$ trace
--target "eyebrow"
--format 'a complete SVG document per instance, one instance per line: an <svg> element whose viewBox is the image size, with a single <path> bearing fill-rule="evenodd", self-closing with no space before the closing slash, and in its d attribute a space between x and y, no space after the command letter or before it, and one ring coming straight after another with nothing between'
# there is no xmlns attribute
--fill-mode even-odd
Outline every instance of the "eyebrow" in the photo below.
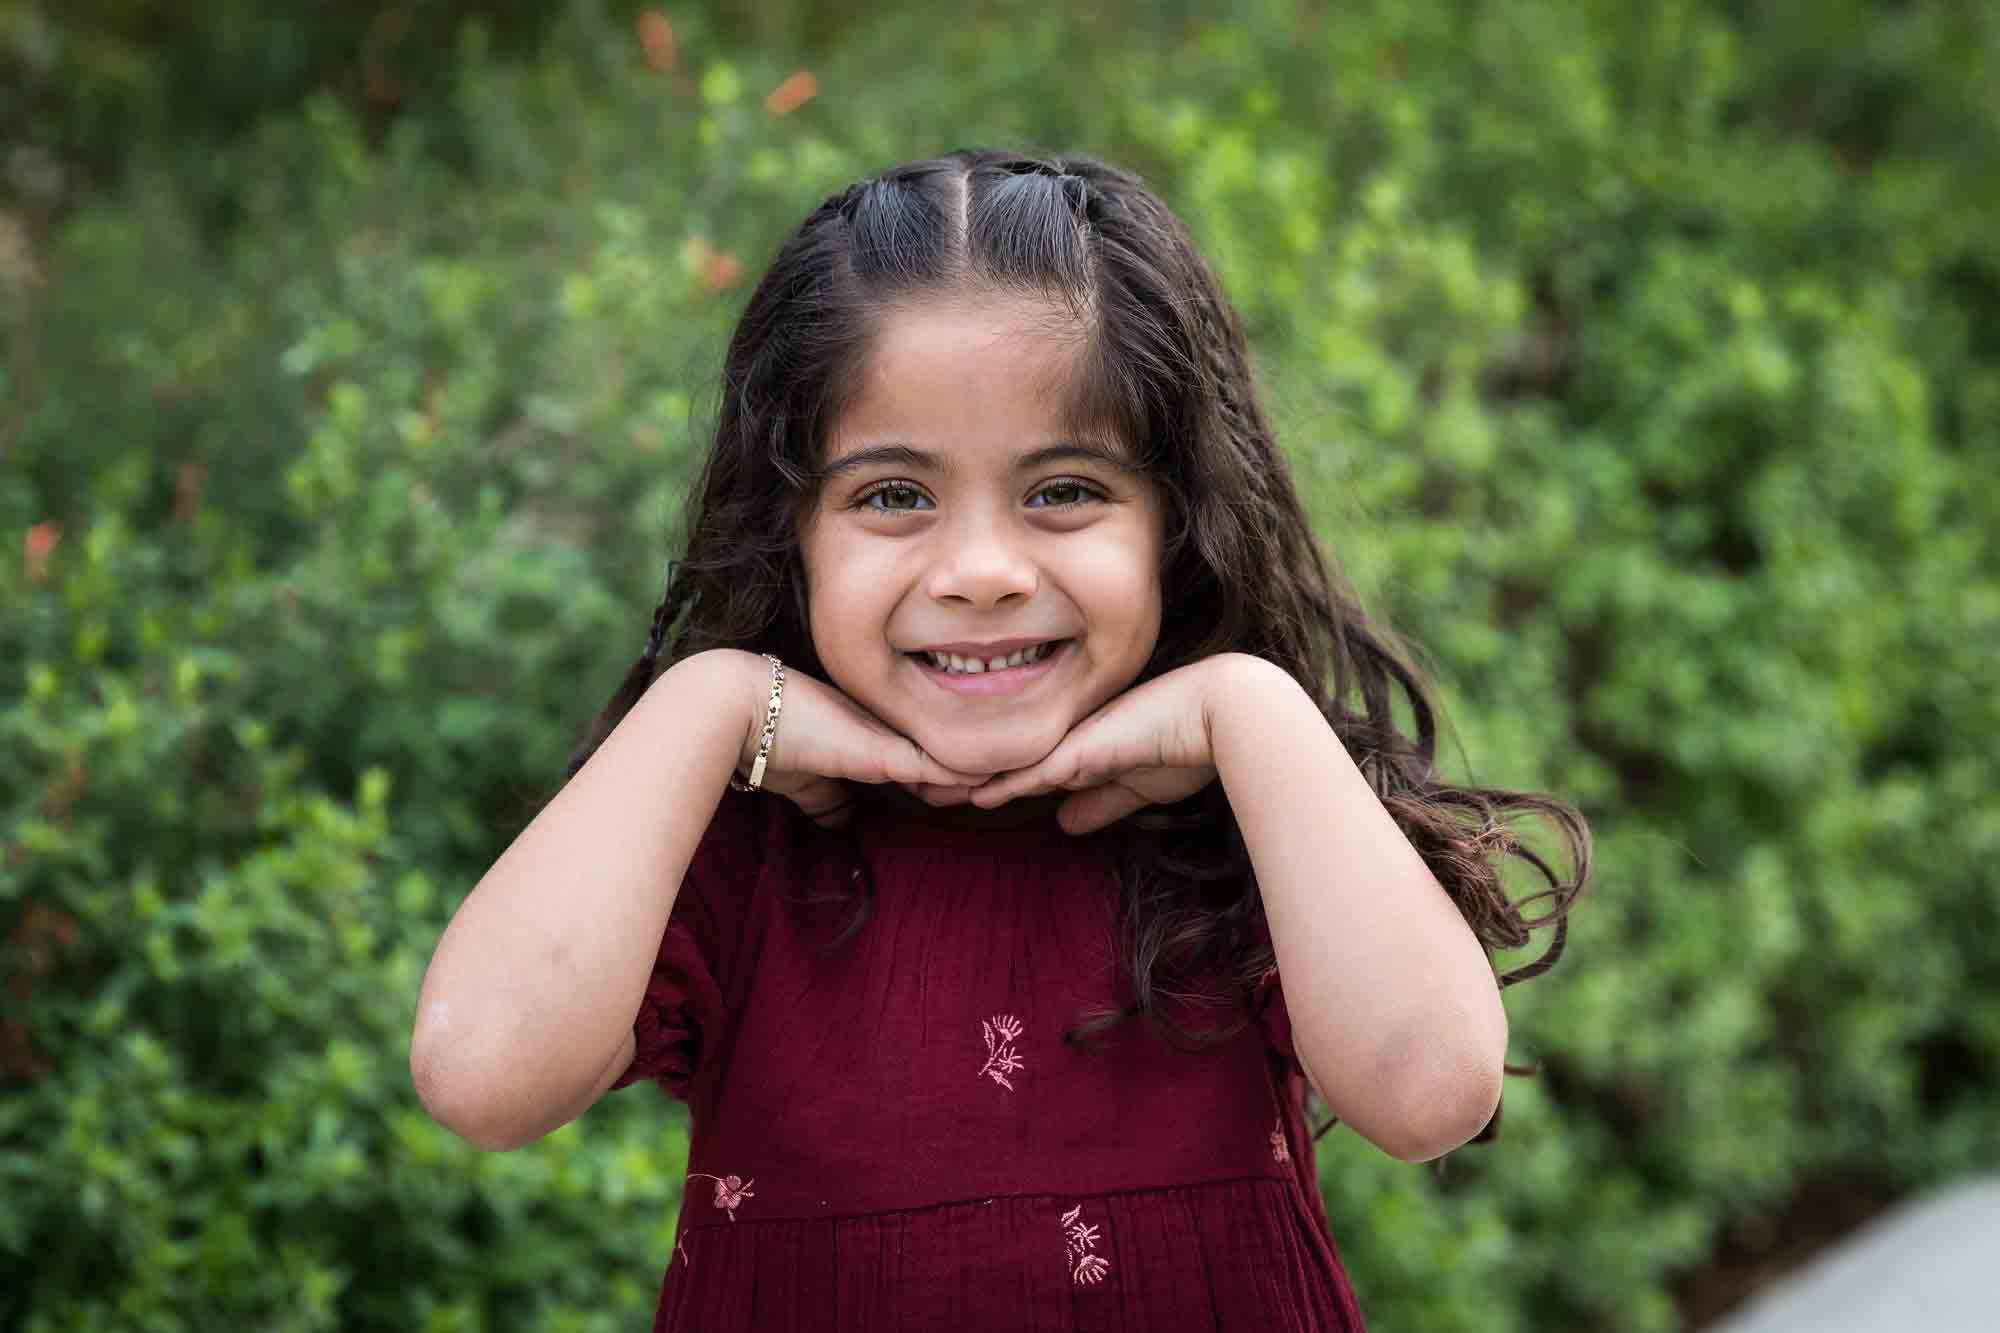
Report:
<svg viewBox="0 0 2000 1333"><path fill-rule="evenodd" d="M816 479L824 485L848 473L872 466L900 466L924 469L946 476L953 475L954 469L948 457L902 444L887 444L861 449L847 454L819 469ZM1124 473L1138 474L1142 469L1106 446L1086 441L1061 441L1019 455L1014 462L1015 471L1031 470L1054 462L1073 460L1096 463Z"/></svg>

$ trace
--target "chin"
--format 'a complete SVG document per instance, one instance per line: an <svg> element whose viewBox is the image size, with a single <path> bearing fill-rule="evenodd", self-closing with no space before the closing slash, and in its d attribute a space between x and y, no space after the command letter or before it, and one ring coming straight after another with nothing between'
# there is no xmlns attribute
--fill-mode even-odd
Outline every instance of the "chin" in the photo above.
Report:
<svg viewBox="0 0 2000 1333"><path fill-rule="evenodd" d="M1061 734L1049 738L1017 735L1002 737L918 737L918 742L932 758L955 771L987 777L1032 766L1047 756L1063 738Z"/></svg>

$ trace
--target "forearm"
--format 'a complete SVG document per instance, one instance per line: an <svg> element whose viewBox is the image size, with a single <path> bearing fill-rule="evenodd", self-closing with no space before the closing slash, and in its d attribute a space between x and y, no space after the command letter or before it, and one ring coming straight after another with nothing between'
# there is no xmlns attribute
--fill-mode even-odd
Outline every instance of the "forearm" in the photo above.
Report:
<svg viewBox="0 0 2000 1333"><path fill-rule="evenodd" d="M494 863L459 907L437 946L421 989L411 1051L412 1074L427 1110L457 1133L485 1147L506 1148L534 1140L584 1110L631 1028L686 867L746 746L753 708L741 662L713 652L680 662L657 679L594 754Z"/></svg>
<svg viewBox="0 0 2000 1333"><path fill-rule="evenodd" d="M1373 792L1308 695L1276 665L1232 654L1208 705L1214 763L1242 832L1258 879L1299 1058L1334 1113L1385 1151L1410 1161L1434 1157L1469 1139L1484 1123L1497 1100L1506 1046L1506 1020L1491 967L1469 926Z"/></svg>

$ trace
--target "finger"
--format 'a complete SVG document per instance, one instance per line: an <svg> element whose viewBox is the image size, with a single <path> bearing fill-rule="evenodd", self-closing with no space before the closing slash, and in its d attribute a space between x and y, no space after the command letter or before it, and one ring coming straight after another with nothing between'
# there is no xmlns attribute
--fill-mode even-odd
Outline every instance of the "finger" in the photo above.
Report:
<svg viewBox="0 0 2000 1333"><path fill-rule="evenodd" d="M931 806L948 806L966 803L973 788L967 785L914 784L906 788Z"/></svg>
<svg viewBox="0 0 2000 1333"><path fill-rule="evenodd" d="M831 779L817 778L787 795L800 810L815 821L829 827L836 826L851 805L852 794L844 783Z"/></svg>
<svg viewBox="0 0 2000 1333"><path fill-rule="evenodd" d="M1113 784L1079 791L1063 801L1057 812L1058 823L1066 831L1074 835L1088 834L1103 829L1151 803L1122 785Z"/></svg>
<svg viewBox="0 0 2000 1333"><path fill-rule="evenodd" d="M847 807L851 804L851 794L844 783L828 780L817 784L809 791L796 798L801 808L810 815L817 818Z"/></svg>
<svg viewBox="0 0 2000 1333"><path fill-rule="evenodd" d="M810 811L802 811L817 826L829 829L845 828L854 813L851 801L816 812Z"/></svg>
<svg viewBox="0 0 2000 1333"><path fill-rule="evenodd" d="M884 779L917 787L961 788L969 791L985 780L985 775L963 773L950 769L932 758L913 742L905 741L890 754Z"/></svg>
<svg viewBox="0 0 2000 1333"><path fill-rule="evenodd" d="M999 775L972 787L969 794L971 802L981 808L995 808L1012 800L1050 790L1039 778L1039 765L1033 767Z"/></svg>
<svg viewBox="0 0 2000 1333"><path fill-rule="evenodd" d="M1087 772L1077 750L1059 746L1057 750L1034 766L1001 776L992 783L979 788L988 798L980 803L989 808L1016 799L1062 789L1077 789L1093 786L1102 781L1102 776Z"/></svg>

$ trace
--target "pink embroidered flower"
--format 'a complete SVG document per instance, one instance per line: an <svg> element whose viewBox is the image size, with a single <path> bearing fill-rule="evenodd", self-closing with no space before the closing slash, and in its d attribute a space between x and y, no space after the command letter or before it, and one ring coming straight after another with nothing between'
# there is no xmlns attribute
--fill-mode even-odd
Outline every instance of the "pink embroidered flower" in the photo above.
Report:
<svg viewBox="0 0 2000 1333"><path fill-rule="evenodd" d="M1110 1268L1108 1260L1094 1253L1099 1238L1097 1226L1080 1223L1081 1209L1079 1205L1063 1215L1060 1223L1065 1229L1066 1242L1073 1280L1076 1285L1095 1285L1104 1279Z"/></svg>
<svg viewBox="0 0 2000 1333"><path fill-rule="evenodd" d="M1291 1157L1280 1118L1269 1136L1274 1162L1280 1164L1290 1163Z"/></svg>
<svg viewBox="0 0 2000 1333"><path fill-rule="evenodd" d="M978 1074L990 1077L1000 1086L1011 1092L1015 1089L1006 1076L1023 1068L1023 1061L1013 1047L1023 1031L1020 1021L1012 1014L998 1014L981 1023L982 1033L988 1053L987 1061Z"/></svg>
<svg viewBox="0 0 2000 1333"><path fill-rule="evenodd" d="M747 1182L733 1174L717 1181L714 1201L716 1206L727 1210L730 1214L730 1221L734 1220L733 1214L744 1198L755 1197L749 1186L755 1181Z"/></svg>
<svg viewBox="0 0 2000 1333"><path fill-rule="evenodd" d="M720 1177L707 1173L689 1172L688 1179L705 1178L715 1181L714 1206L725 1211L726 1218L733 1223L736 1210L744 1199L755 1197L751 1187L755 1180L746 1180L735 1174Z"/></svg>

